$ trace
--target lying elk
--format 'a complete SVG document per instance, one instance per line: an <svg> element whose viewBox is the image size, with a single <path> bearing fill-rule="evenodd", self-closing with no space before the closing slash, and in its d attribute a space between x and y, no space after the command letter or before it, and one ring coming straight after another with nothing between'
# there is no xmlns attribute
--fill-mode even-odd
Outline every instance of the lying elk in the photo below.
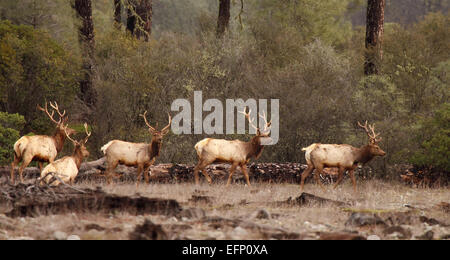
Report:
<svg viewBox="0 0 450 260"><path fill-rule="evenodd" d="M250 142L244 142L239 140L227 141L229 140L207 138L198 142L195 146L199 159L199 161L194 170L194 175L197 186L199 182L198 172L201 171L209 183L212 183L211 177L208 174L204 169L208 165L215 162L227 162L232 164L227 182L227 186L229 186L232 179L232 176L237 167L240 166L246 179L248 186L251 186L246 165L253 156L257 159L261 156L264 147L261 143L261 139L269 137L271 122L267 123L266 116L260 116L265 122L265 126L263 131L261 132L259 128L255 126L250 118L251 110L246 114L246 109L240 113L244 114L249 122L250 126L256 129L256 136L252 138Z"/></svg>
<svg viewBox="0 0 450 260"><path fill-rule="evenodd" d="M163 137L168 133L169 133L172 119L169 113L169 124L160 131L157 130L148 123L146 115L147 111L141 116L143 117L151 135L153 136L150 144L142 143L133 143L116 140L111 141L102 147L101 151L105 154L107 163L106 175L108 184L111 184L112 173L119 163L128 166L137 166L137 184L138 186L141 176L143 170L146 183L149 184L149 169L159 155L161 149Z"/></svg>
<svg viewBox="0 0 450 260"><path fill-rule="evenodd" d="M33 136L22 136L14 145L14 160L11 165L11 181L14 185L15 179L15 168L22 160L22 164L19 169L20 182L23 182L23 170L34 160L39 162L40 171L42 171L44 162L52 163L56 157L58 153L62 150L66 136L66 131L68 135L76 134L75 130L64 126L68 119L65 110L62 114L59 110L58 104L49 102L53 110L51 114L49 113L47 103L45 104L45 108L43 108L38 105L38 109L46 113L52 122L56 124L56 133L52 136L39 135ZM54 118L55 110L59 116L58 122Z"/></svg>
<svg viewBox="0 0 450 260"><path fill-rule="evenodd" d="M86 122L84 125L86 136L82 141L77 141L72 139L66 129L65 130L66 137L73 143L74 147L74 153L70 156L66 156L47 165L41 173L41 182L44 182L53 186L58 186L61 182L73 184L76 177L77 176L83 160L84 158L89 157L90 154L85 146L91 134L88 129ZM59 178L51 183L52 175Z"/></svg>
<svg viewBox="0 0 450 260"><path fill-rule="evenodd" d="M386 153L377 145L381 140L381 138L378 139L379 134L376 134L374 130L374 125L370 126L367 126L367 120L364 126L358 122L358 125L365 130L369 138L369 144L358 148L345 144L341 145L333 144L313 144L307 148L303 148L302 151L306 151L305 157L308 165L308 167L302 175L301 182L301 190L303 191L304 182L308 175L316 168L317 172L314 176L318 184L322 185L318 176L322 173L324 167L337 167L339 170L338 175L338 179L334 187L335 189L342 180L344 172L348 170L352 180L355 193L356 191L356 182L354 174L354 171L359 164L365 164L371 160L376 156L384 156ZM369 127L372 133L370 133L368 128Z"/></svg>

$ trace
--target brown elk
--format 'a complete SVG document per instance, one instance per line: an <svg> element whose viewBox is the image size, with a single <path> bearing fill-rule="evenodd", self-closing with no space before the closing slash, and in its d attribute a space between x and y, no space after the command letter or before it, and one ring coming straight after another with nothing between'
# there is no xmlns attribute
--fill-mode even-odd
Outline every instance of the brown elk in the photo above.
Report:
<svg viewBox="0 0 450 260"><path fill-rule="evenodd" d="M232 179L232 176L237 167L240 166L247 182L248 186L251 186L246 164L247 164L253 156L257 159L261 156L264 146L261 142L262 138L268 138L270 131L271 122L267 123L266 117L260 115L265 122L264 130L262 131L254 125L252 120L250 119L251 109L248 114L245 109L242 113L246 116L250 126L256 129L256 135L248 142L237 140L230 141L228 140L207 138L200 141L195 145L199 161L194 170L194 175L196 184L199 185L199 179L198 172L201 171L209 183L210 185L212 182L211 178L204 169L208 165L215 162L225 162L233 164L231 165L227 186L229 186Z"/></svg>
<svg viewBox="0 0 450 260"><path fill-rule="evenodd" d="M353 183L354 190L356 193L356 182L354 174L354 171L359 164L365 164L371 160L376 156L383 156L386 154L378 145L382 138L376 138L380 135L374 132L374 125L368 127L367 120L364 126L358 122L358 125L365 130L369 138L369 144L358 148L344 144L340 145L334 144L322 144L316 143L306 148L303 148L302 151L306 151L305 157L308 165L308 168L303 172L301 180L301 191L303 191L304 182L308 175L315 169L317 170L316 174L314 175L317 183L323 187L318 176L322 173L324 167L337 167L339 171L338 179L334 187L335 189L342 180L344 172L348 170ZM370 127L371 134L369 131Z"/></svg>
<svg viewBox="0 0 450 260"><path fill-rule="evenodd" d="M65 183L73 184L76 177L77 176L83 160L86 157L90 155L85 145L92 133L88 131L88 125L85 123L84 125L86 136L83 140L79 141L72 139L67 131L67 125L65 131L66 137L73 143L74 147L74 153L70 156L66 156L49 164L45 167L41 173L41 183L44 182L53 186L58 186L61 180ZM52 176L56 176L60 179L50 182L53 179Z"/></svg>
<svg viewBox="0 0 450 260"><path fill-rule="evenodd" d="M52 136L41 135L31 136L22 136L14 145L14 160L11 165L11 182L15 183L15 168L22 160L22 164L19 169L20 182L23 182L23 171L33 160L38 161L40 169L42 172L44 162L52 163L56 157L58 153L62 150L66 136L66 130L69 135L76 134L75 130L64 126L68 119L65 110L62 114L56 102L53 104L49 102L53 109L51 114L49 113L47 103L45 104L45 108L43 108L38 105L38 109L46 113L52 122L56 124L56 133ZM57 122L54 118L55 110L59 116L59 120Z"/></svg>
<svg viewBox="0 0 450 260"><path fill-rule="evenodd" d="M133 143L117 140L111 141L102 147L101 151L105 154L107 163L106 175L108 184L110 184L114 169L116 168L119 163L127 166L137 166L137 185L138 187L141 176L143 170L146 183L149 184L149 169L159 155L161 149L163 137L168 133L169 133L172 119L169 113L169 124L160 131L157 130L149 124L146 117L147 111L141 116L143 117L151 135L153 136L150 144L144 143Z"/></svg>

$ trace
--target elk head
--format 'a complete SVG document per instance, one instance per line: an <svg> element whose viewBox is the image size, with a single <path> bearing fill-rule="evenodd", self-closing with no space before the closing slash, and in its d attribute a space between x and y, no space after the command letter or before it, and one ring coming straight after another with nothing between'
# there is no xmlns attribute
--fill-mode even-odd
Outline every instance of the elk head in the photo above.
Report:
<svg viewBox="0 0 450 260"><path fill-rule="evenodd" d="M251 143L255 150L255 158L258 159L261 155L264 148L264 145L261 144L261 139L264 138L270 138L269 136L270 132L271 122L267 122L267 119L264 111L263 115L258 114L264 121L265 123L264 128L261 132L260 128L254 125L253 121L250 116L251 114L251 109L247 114L247 107L246 107L243 112L239 113L244 114L248 121L250 126L256 130L256 136L252 138Z"/></svg>
<svg viewBox="0 0 450 260"><path fill-rule="evenodd" d="M77 152L81 153L82 157L89 157L90 154L85 145L86 145L87 142L92 133L88 131L88 125L85 123L84 125L86 136L85 138L79 141L77 141L71 138L70 135L68 131L68 125L65 126L64 131L68 140L70 140L73 144L75 148L74 153L78 153Z"/></svg>
<svg viewBox="0 0 450 260"><path fill-rule="evenodd" d="M55 103L53 105L52 102L49 102L50 105L52 109L53 109L51 113L48 110L48 105L46 101L44 109L39 105L38 104L37 108L42 111L45 112L52 122L56 124L57 129L58 133L62 134L63 135L65 133L71 135L76 133L76 130L69 128L65 124L68 120L68 116L66 116L66 111L64 110L62 114L60 111L57 102L53 102ZM55 110L59 116L59 120L57 122L54 118Z"/></svg>
<svg viewBox="0 0 450 260"><path fill-rule="evenodd" d="M383 156L387 153L381 149L378 145L379 142L381 142L382 138L376 138L381 134L376 134L374 130L374 124L369 126L367 120L363 126L359 121L358 124L359 126L364 129L367 134L369 138L369 144L367 145L369 149L370 154L379 156Z"/></svg>
<svg viewBox="0 0 450 260"><path fill-rule="evenodd" d="M162 141L163 137L169 133L171 124L172 123L172 119L170 114L168 114L169 120L169 121L168 125L163 128L163 129L159 131L155 128L150 125L147 119L146 114L147 116L147 111L145 111L143 115L139 115L144 118L146 124L149 129L149 132L152 136L152 141L151 146L152 152L152 156L159 156L160 149L162 144Z"/></svg>

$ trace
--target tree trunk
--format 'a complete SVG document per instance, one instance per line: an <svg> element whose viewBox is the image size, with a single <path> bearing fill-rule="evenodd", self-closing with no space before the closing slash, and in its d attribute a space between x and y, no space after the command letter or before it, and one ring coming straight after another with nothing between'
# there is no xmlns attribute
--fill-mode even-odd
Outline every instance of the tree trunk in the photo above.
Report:
<svg viewBox="0 0 450 260"><path fill-rule="evenodd" d="M230 0L220 0L219 11L218 21L217 30L217 36L220 38L224 35L225 31L229 28L230 14L230 9L231 3L230 5Z"/></svg>
<svg viewBox="0 0 450 260"><path fill-rule="evenodd" d="M116 26L118 26L120 29L121 21L121 4L121 0L114 0L114 18Z"/></svg>
<svg viewBox="0 0 450 260"><path fill-rule="evenodd" d="M138 19L138 27L135 33L137 38L139 39L143 36L146 42L147 41L148 42L151 34L152 20L152 0L140 0L136 8L136 12L139 18Z"/></svg>
<svg viewBox="0 0 450 260"><path fill-rule="evenodd" d="M378 74L379 70L379 64L382 58L382 44L384 29L384 18L385 0L368 0L367 10L366 33L365 47L366 47L365 61L365 65L364 70L366 75Z"/></svg>
<svg viewBox="0 0 450 260"><path fill-rule="evenodd" d="M79 38L80 44L82 51L83 57L83 69L84 73L83 78L80 82L81 98L85 104L91 107L95 106L97 98L96 92L93 87L94 63L95 48L94 31L94 26L92 16L92 4L91 0L75 0L75 4L74 7L78 16L82 22L79 28Z"/></svg>
<svg viewBox="0 0 450 260"><path fill-rule="evenodd" d="M132 34L130 35L134 35L134 33L136 25L136 0L128 0L127 15L127 30Z"/></svg>

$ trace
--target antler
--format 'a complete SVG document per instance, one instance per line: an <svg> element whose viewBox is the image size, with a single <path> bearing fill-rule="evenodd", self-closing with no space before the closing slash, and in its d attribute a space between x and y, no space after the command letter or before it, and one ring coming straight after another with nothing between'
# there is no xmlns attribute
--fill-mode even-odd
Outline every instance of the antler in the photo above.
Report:
<svg viewBox="0 0 450 260"><path fill-rule="evenodd" d="M251 120L250 116L251 114L251 108L247 114L246 110L247 112L247 107L245 107L244 111L238 113L244 114L248 121L250 126L251 126L257 131L260 129L254 125L253 122L255 120Z"/></svg>
<svg viewBox="0 0 450 260"><path fill-rule="evenodd" d="M79 142L71 138L69 134L67 133L67 129L69 125L68 123L64 128L64 131L67 138L69 140L73 143L74 143L74 145L80 144Z"/></svg>
<svg viewBox="0 0 450 260"><path fill-rule="evenodd" d="M45 108L42 108L38 103L37 108L40 110L46 113L52 122L53 122L58 125L61 124L64 120L64 122L67 121L68 117L64 118L66 112L65 109L63 113L62 114L59 110L59 108L57 103L56 101L53 105L50 101L50 105L53 109L52 113L50 114L48 110L48 105L46 101L45 106ZM60 118L59 117L59 121L57 121L53 118L55 111L55 109L58 114Z"/></svg>
<svg viewBox="0 0 450 260"><path fill-rule="evenodd" d="M67 139L74 143L74 145L82 145L80 141L77 141L71 138L69 134L67 133L67 129L69 125L68 124L64 127L64 131L66 135ZM86 131L86 136L83 140L83 144L86 144L88 140L92 133L92 131L90 132L88 131L88 127L87 123L84 123L85 133Z"/></svg>
<svg viewBox="0 0 450 260"><path fill-rule="evenodd" d="M381 134L376 134L374 129L375 125L368 125L368 121L366 120L364 125L363 125L359 122L358 121L358 125L365 130L370 140L370 143L375 144L381 141L383 139L381 138L377 139L377 137ZM372 135L369 131L369 128L372 133Z"/></svg>
<svg viewBox="0 0 450 260"><path fill-rule="evenodd" d="M86 136L84 140L83 139L84 144L86 144L88 140L92 133L92 131L90 132L88 131L88 127L87 123L84 123L85 133L86 131Z"/></svg>
<svg viewBox="0 0 450 260"><path fill-rule="evenodd" d="M145 111L144 114L139 115L142 116L144 119L146 124L152 132L156 132L157 130L150 125L146 117L147 113L147 111Z"/></svg>
<svg viewBox="0 0 450 260"><path fill-rule="evenodd" d="M162 129L161 131L163 134L167 134L172 122L172 119L170 114L168 113L169 118L169 122L167 126Z"/></svg>
<svg viewBox="0 0 450 260"><path fill-rule="evenodd" d="M264 110L263 112L263 116L259 115L259 116L264 120L265 124L263 132L269 132L271 127L272 121L268 122L267 121L266 115Z"/></svg>

